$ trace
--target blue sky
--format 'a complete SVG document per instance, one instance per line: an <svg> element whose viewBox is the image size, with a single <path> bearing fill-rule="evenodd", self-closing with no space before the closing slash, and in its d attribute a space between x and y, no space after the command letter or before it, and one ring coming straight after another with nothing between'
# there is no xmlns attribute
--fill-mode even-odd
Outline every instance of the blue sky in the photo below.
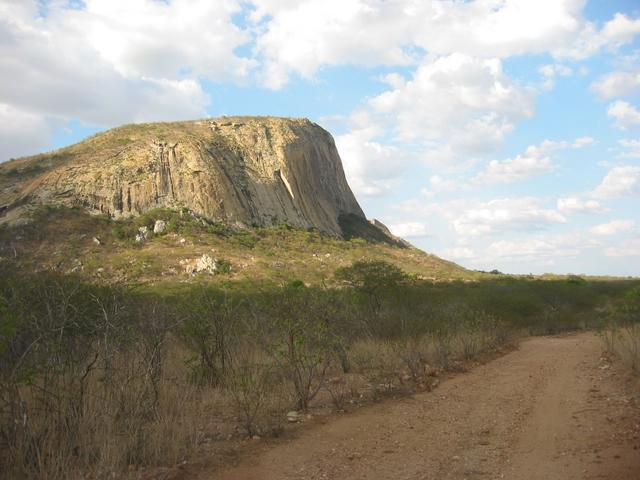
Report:
<svg viewBox="0 0 640 480"><path fill-rule="evenodd" d="M0 0L0 161L67 145L98 131L124 123L238 114L307 117L327 128L336 139L348 179L367 216L377 218L419 247L470 268L520 273L570 273L640 275L640 3L636 0L468 0L143 0Z"/></svg>

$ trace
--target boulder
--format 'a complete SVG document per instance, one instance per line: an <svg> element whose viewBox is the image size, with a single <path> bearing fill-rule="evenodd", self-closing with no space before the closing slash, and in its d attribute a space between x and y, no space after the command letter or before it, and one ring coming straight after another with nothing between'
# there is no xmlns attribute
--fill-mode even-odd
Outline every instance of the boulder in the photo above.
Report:
<svg viewBox="0 0 640 480"><path fill-rule="evenodd" d="M148 238L149 232L149 230L147 226L142 226L144 227L139 227L138 232L136 235L135 241L139 243L144 241Z"/></svg>
<svg viewBox="0 0 640 480"><path fill-rule="evenodd" d="M211 256L207 254L203 254L200 258L197 259L196 264L196 272L199 273L203 272L208 273L212 275L216 273L218 266L216 260L211 257Z"/></svg>
<svg viewBox="0 0 640 480"><path fill-rule="evenodd" d="M153 230L154 234L160 234L166 231L166 222L163 220L156 220L154 226Z"/></svg>
<svg viewBox="0 0 640 480"><path fill-rule="evenodd" d="M195 275L199 273L206 273L211 275L215 275L218 269L218 265L216 260L208 254L203 254L202 256L196 259L189 259L180 261L180 264L184 266L185 272L191 275Z"/></svg>

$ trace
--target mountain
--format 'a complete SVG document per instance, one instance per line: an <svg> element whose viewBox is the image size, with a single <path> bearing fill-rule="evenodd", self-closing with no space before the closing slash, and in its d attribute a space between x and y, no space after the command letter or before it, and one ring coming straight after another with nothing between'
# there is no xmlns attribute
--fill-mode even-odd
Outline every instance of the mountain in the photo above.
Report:
<svg viewBox="0 0 640 480"><path fill-rule="evenodd" d="M224 117L216 119L182 122L127 125L100 133L67 148L0 164L0 262L10 262L27 271L52 270L78 273L98 280L172 284L196 281L199 267L223 280L286 282L293 277L312 283L331 278L336 269L364 259L387 261L416 276L434 280L473 279L477 275L457 265L421 251L391 233L381 222L366 219L347 182L332 135L309 120L265 117Z"/></svg>
<svg viewBox="0 0 640 480"><path fill-rule="evenodd" d="M216 119L184 122L128 125L101 133L75 145L49 153L0 164L0 212L6 219L14 217L26 206L44 204L81 205L90 210L108 214L114 218L135 216L156 208L187 209L200 217L234 226L267 226L285 222L294 227L306 229L313 228L332 235L344 236L340 222L365 222L365 217L346 180L339 155L332 137L326 130L308 120L265 117L224 117Z"/></svg>

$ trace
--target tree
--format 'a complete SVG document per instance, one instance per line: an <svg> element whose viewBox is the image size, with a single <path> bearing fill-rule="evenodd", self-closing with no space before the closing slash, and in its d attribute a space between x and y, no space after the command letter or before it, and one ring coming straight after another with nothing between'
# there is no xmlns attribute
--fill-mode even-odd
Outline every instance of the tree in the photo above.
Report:
<svg viewBox="0 0 640 480"><path fill-rule="evenodd" d="M377 314L381 311L384 295L397 289L400 284L408 278L403 270L396 266L388 262L380 260L362 260L354 262L350 267L342 267L337 270L335 274L335 278L349 285L366 298L374 313Z"/></svg>
<svg viewBox="0 0 640 480"><path fill-rule="evenodd" d="M190 347L198 352L198 357L193 359L192 366L194 377L200 383L218 384L222 382L227 373L232 342L235 332L235 326L237 318L237 303L225 292L219 292L207 287L201 287L185 306L185 316L182 333L183 338Z"/></svg>

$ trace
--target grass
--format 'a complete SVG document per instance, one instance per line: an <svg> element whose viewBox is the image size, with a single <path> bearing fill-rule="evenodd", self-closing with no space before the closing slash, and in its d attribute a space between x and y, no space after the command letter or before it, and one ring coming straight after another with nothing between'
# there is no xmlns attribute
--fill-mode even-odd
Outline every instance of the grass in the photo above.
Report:
<svg viewBox="0 0 640 480"><path fill-rule="evenodd" d="M600 329L600 333L609 352L619 357L624 364L636 375L640 375L640 285L628 290L624 296L613 303L606 304L602 311L604 320Z"/></svg>
<svg viewBox="0 0 640 480"><path fill-rule="evenodd" d="M106 274L132 282L147 284L163 283L169 288L184 282L198 281L185 274L181 261L197 258L205 253L224 258L228 263L226 270L230 279L240 281L248 280L281 283L297 277L307 283L317 284L332 277L335 270L364 258L388 261L418 277L444 281L481 278L482 274L466 270L452 263L413 248L400 248L382 243L374 243L358 238L343 240L316 232L296 229L284 225L262 228L234 229L193 216L189 212L158 209L134 218L114 220L102 215L92 216L78 209L48 207L35 210L32 215L34 220L31 224L17 229L5 228L0 234L0 257L14 257L27 270L58 269L64 272L76 259L84 263L89 259L95 268L84 268L83 273L88 279L96 276L98 267L104 269L103 278ZM140 227L145 226L151 230L159 218L167 223L167 230L160 235L152 235L143 243L136 243L135 237ZM97 247L93 242L94 237L99 238L103 245Z"/></svg>

